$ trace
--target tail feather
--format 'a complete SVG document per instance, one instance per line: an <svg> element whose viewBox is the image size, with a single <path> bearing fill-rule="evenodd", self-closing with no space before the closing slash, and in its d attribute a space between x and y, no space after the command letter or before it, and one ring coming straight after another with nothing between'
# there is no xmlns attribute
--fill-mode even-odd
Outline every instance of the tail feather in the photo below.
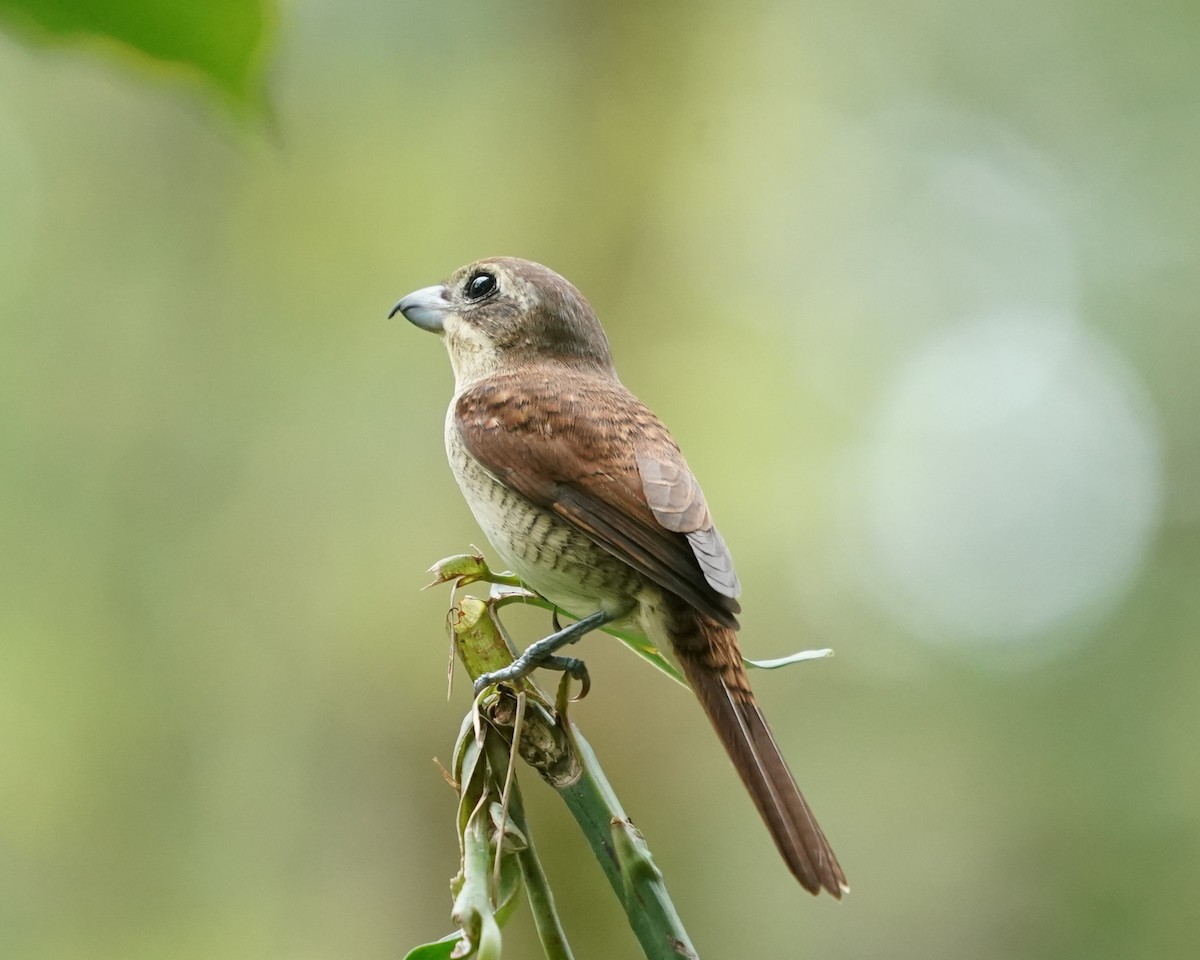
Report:
<svg viewBox="0 0 1200 960"><path fill-rule="evenodd" d="M804 888L816 895L823 888L838 899L849 889L838 861L797 785L750 690L734 631L693 613L694 630L680 632L677 627L671 631L671 640L684 671L790 870Z"/></svg>

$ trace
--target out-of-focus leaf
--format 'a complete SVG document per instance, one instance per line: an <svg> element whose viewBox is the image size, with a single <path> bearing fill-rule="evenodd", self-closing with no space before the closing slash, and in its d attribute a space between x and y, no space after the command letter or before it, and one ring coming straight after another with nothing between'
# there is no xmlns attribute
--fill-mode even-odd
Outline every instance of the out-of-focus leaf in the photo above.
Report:
<svg viewBox="0 0 1200 960"><path fill-rule="evenodd" d="M0 19L43 41L72 42L103 37L158 62L195 70L240 101L251 101L258 92L262 50L275 17L273 0L207 0L191 3L179 0L0 0Z"/></svg>

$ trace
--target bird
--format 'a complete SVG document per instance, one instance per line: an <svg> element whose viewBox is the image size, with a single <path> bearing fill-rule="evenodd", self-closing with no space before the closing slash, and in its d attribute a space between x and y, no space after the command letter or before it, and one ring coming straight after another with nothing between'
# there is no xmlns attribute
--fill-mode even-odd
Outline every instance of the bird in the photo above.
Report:
<svg viewBox="0 0 1200 960"><path fill-rule="evenodd" d="M729 549L715 525L700 487L668 429L618 378L607 337L591 305L573 284L546 266L514 257L493 257L462 266L443 282L406 295L391 308L417 327L439 335L447 348L456 384L445 421L445 446L452 471L475 519L496 552L523 583L563 610L588 615L528 649L510 670L479 678L481 685L522 675L559 647L602 625L637 632L671 651L702 706L792 875L813 895L824 890L839 900L849 889L842 869L787 765L748 682L737 638L740 586Z"/></svg>

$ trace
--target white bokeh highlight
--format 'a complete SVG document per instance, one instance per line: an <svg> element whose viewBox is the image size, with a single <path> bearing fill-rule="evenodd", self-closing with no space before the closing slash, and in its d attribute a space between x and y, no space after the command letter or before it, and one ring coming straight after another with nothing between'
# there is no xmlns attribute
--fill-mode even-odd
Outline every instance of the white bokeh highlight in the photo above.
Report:
<svg viewBox="0 0 1200 960"><path fill-rule="evenodd" d="M1089 621L1103 616L1122 598L1138 570L1158 523L1162 481L1161 452L1154 416L1136 377L1118 354L1071 319L1004 313L956 326L927 340L899 367L880 399L859 463L861 521L869 556L866 584L888 611L917 636L936 641L1018 641L1034 639L1080 616Z"/></svg>
<svg viewBox="0 0 1200 960"><path fill-rule="evenodd" d="M840 468L841 543L848 547L841 589L857 600L866 597L909 633L933 643L1050 654L1111 614L1137 576L1160 522L1163 470L1157 416L1133 368L1087 319L1067 182L1035 147L990 119L931 102L832 123L827 143L788 202L765 208L759 225L792 255L797 367L804 388L862 423Z"/></svg>

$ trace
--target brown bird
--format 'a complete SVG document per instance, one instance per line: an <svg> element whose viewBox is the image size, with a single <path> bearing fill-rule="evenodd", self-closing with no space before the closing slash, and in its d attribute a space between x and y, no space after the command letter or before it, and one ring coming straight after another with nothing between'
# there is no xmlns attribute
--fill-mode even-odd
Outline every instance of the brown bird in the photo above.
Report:
<svg viewBox="0 0 1200 960"><path fill-rule="evenodd" d="M423 329L443 336L457 383L444 428L450 465L474 516L497 553L526 584L564 610L588 616L527 650L512 668L479 679L481 685L518 676L543 663L554 649L605 623L638 632L673 651L792 873L808 891L848 892L842 870L786 764L750 688L736 638L739 585L730 554L714 524L700 488L665 425L619 382L605 334L590 304L572 284L542 265L514 258L492 258L461 267L444 284L421 289L401 299L393 309ZM582 666L571 658L552 658L560 668Z"/></svg>

